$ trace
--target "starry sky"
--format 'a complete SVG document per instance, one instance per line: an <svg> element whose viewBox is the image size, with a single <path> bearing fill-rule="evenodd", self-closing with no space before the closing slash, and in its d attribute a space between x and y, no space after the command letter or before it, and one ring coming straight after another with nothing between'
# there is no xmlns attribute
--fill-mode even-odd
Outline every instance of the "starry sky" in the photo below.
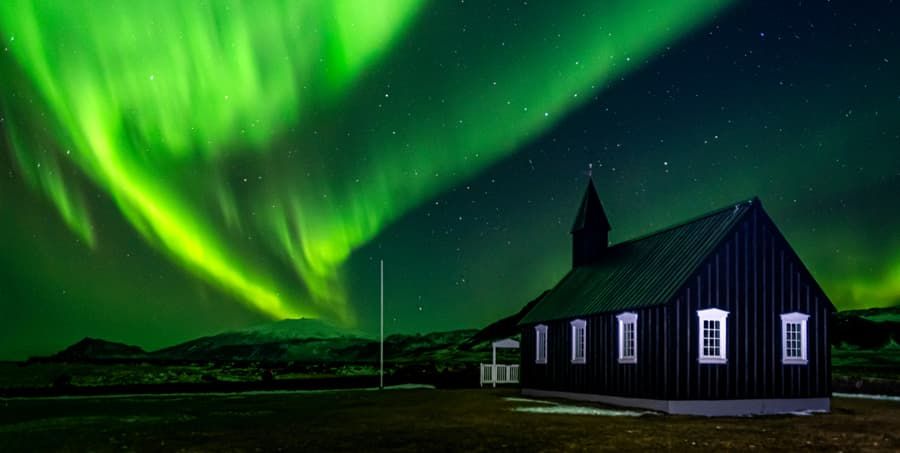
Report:
<svg viewBox="0 0 900 453"><path fill-rule="evenodd" d="M679 1L564 2L292 1L191 3L172 1L100 2L39 2L8 0L0 6L0 359L49 353L83 337L94 336L156 348L201 335L289 317L314 317L373 333L378 327L378 260L385 260L386 331L421 332L481 326L515 311L563 276L570 266L569 231L590 165L613 228L610 239L617 243L756 194L840 310L900 303L900 39L897 34L900 6L894 2L797 2Z"/></svg>

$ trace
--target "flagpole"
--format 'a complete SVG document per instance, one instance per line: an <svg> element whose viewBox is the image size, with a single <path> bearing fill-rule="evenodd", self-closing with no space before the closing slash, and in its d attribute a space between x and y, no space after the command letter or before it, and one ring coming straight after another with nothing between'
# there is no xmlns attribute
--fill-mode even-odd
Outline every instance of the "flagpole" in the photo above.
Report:
<svg viewBox="0 0 900 453"><path fill-rule="evenodd" d="M384 264L383 259L380 262L380 355L379 353L380 361L380 373L379 388L384 389L384 284L383 280L384 274Z"/></svg>

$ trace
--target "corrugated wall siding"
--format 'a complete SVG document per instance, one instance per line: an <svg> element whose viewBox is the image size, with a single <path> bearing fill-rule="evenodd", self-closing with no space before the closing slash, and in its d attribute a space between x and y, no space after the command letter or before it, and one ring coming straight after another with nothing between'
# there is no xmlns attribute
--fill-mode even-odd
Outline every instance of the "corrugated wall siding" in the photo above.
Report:
<svg viewBox="0 0 900 453"><path fill-rule="evenodd" d="M759 209L755 209L717 251L712 255L680 291L670 309L674 328L668 337L673 351L669 358L672 372L667 391L671 399L720 399L753 398L819 397L830 395L830 350L827 340L827 333L830 310L827 300L773 224ZM698 321L696 311L713 307L728 311L727 328L727 364L699 364L698 359ZM780 314L800 311L811 316L808 321L808 365L782 365L782 335Z"/></svg>
<svg viewBox="0 0 900 453"><path fill-rule="evenodd" d="M617 313L587 316L588 338L586 364L571 364L571 319L542 323L548 326L548 364L535 364L535 334L533 325L523 327L521 357L521 379L523 388L659 399L719 399L821 397L830 396L830 349L827 340L830 304L768 217L757 207L735 230L675 295L673 303L630 311L638 313L638 364L618 364ZM699 364L698 359L698 322L696 310L714 307L728 311L727 326L727 364ZM808 313L808 365L782 365L781 313L796 312Z"/></svg>
<svg viewBox="0 0 900 453"><path fill-rule="evenodd" d="M522 343L521 382L523 388L533 388L560 391L649 398L661 398L659 379L667 379L665 339L667 335L665 318L667 306L630 310L638 315L638 364L618 364L618 322L616 313L583 317L587 322L587 364L571 364L571 319L542 323L548 326L548 364L535 364L535 333L533 325L523 329Z"/></svg>

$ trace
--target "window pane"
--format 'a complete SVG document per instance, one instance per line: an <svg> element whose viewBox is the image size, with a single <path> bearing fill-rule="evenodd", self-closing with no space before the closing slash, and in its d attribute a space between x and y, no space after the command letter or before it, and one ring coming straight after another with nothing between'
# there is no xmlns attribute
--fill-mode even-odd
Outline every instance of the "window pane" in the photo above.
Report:
<svg viewBox="0 0 900 453"><path fill-rule="evenodd" d="M701 357L721 357L721 321L717 320L703 320Z"/></svg>
<svg viewBox="0 0 900 453"><path fill-rule="evenodd" d="M791 358L802 359L803 355L802 326L802 323L794 322L785 323L785 358Z"/></svg>
<svg viewBox="0 0 900 453"><path fill-rule="evenodd" d="M574 327L573 336L574 355L573 359L583 360L585 356L585 345L586 335L585 328L577 326Z"/></svg>
<svg viewBox="0 0 900 453"><path fill-rule="evenodd" d="M579 352L578 356L582 358L584 357L585 343L585 332L583 328L579 328L578 330L579 336Z"/></svg>
<svg viewBox="0 0 900 453"><path fill-rule="evenodd" d="M546 355L546 334L542 331L538 331L538 360L543 361Z"/></svg>
<svg viewBox="0 0 900 453"><path fill-rule="evenodd" d="M635 355L635 334L636 324L633 322L623 322L622 327L622 333L621 356L624 358L633 358Z"/></svg>

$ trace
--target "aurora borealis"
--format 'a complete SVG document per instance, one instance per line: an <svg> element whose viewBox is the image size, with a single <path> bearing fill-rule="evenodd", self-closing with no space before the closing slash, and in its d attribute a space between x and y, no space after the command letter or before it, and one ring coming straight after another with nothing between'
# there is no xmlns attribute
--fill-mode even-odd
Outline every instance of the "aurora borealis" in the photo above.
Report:
<svg viewBox="0 0 900 453"><path fill-rule="evenodd" d="M560 278L569 261L568 229L590 161L613 227L612 241L620 241L756 193L839 308L895 304L900 298L900 151L900 44L889 19L899 17L896 4L772 5L698 1L512 3L396 1L270 2L37 2L13 0L0 3L2 146L0 284L0 358L49 351L89 334L154 347L214 331L285 317L320 317L369 330L377 320L377 260L386 259L389 331L423 331L479 326L512 312Z"/></svg>

